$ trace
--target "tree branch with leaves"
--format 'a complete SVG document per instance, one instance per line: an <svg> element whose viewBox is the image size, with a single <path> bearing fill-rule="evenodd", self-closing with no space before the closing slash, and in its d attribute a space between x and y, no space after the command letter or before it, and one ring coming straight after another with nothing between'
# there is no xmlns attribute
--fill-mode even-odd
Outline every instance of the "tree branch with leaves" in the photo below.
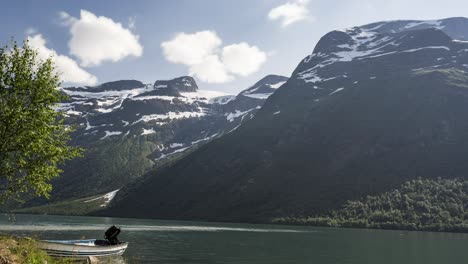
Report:
<svg viewBox="0 0 468 264"><path fill-rule="evenodd" d="M68 145L71 129L63 124L64 118L62 113L53 108L67 97L57 89L60 87L60 78L51 59L40 60L37 51L33 50L25 41L21 48L13 41L10 47L6 46L0 49L0 205L10 199L26 194L48 198L52 188L50 181L61 173L59 166L64 162L80 155L82 149Z"/></svg>

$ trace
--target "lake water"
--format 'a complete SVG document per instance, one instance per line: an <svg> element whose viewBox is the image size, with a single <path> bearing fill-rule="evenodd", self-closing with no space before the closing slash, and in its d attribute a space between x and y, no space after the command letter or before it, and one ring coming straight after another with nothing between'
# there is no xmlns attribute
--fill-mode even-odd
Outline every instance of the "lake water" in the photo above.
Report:
<svg viewBox="0 0 468 264"><path fill-rule="evenodd" d="M348 229L285 226L192 222L147 220L114 218L23 215L0 215L0 233L30 236L42 239L65 239L102 238L104 231L114 223L123 229L119 239L131 242L121 262L126 263L192 263L203 264L226 263L273 264L277 263L362 264L366 263L393 264L413 263L430 264L468 263L468 234L434 233L395 231Z"/></svg>

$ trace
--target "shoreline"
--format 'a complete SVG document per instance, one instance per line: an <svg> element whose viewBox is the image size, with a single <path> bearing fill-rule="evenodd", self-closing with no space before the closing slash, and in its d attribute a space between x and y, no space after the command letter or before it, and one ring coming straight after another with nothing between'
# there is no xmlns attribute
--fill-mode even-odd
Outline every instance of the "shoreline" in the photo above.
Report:
<svg viewBox="0 0 468 264"><path fill-rule="evenodd" d="M200 220L174 219L161 219L147 218L125 217L117 217L113 216L110 218L123 219L141 220L168 221L176 221L190 225L194 223L219 224L226 224L239 225L246 224L261 225L284 226L314 227L327 228L357 229L366 230L402 231L411 232L438 233L467 234L468 234L468 226L456 229L446 229L436 226L432 226L412 228L397 228L391 225L378 227L373 226L369 224L368 226L354 226L351 224L332 225L328 224L320 224L300 223L300 221L292 222L271 220L263 221L245 221L241 222ZM72 217L88 217L95 218L108 217L110 216L83 215L70 215L42 214L20 213L14 213L12 214L27 215L49 216Z"/></svg>

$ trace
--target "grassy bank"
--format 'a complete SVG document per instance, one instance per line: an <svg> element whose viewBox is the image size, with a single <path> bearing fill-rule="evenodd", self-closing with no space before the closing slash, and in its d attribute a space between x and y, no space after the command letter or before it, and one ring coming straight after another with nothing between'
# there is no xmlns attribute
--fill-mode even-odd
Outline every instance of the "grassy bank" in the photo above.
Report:
<svg viewBox="0 0 468 264"><path fill-rule="evenodd" d="M89 214L104 208L103 205L106 205L107 201L108 200L104 197L105 194L99 195L84 198L74 199L52 203L39 206L23 208L14 210L11 211L14 213L38 214L59 215L69 215L78 216L89 215Z"/></svg>
<svg viewBox="0 0 468 264"><path fill-rule="evenodd" d="M53 259L49 256L43 251L39 249L35 246L34 240L27 238L20 238L0 235L0 263L11 264L21 264L25 263L32 264L42 264L69 263L59 260Z"/></svg>
<svg viewBox="0 0 468 264"><path fill-rule="evenodd" d="M86 259L80 258L63 258L59 257L53 258L47 255L47 253L36 247L34 239L28 238L22 238L5 235L0 235L0 264L69 264L92 263L110 264L119 263L131 263L135 262L120 256L114 257L90 258Z"/></svg>

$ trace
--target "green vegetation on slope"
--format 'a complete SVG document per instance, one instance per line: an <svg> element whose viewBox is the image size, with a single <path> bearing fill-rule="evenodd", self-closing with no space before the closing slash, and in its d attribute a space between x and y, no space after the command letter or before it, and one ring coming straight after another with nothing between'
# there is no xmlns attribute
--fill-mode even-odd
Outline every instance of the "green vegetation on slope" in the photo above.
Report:
<svg viewBox="0 0 468 264"><path fill-rule="evenodd" d="M406 182L398 189L375 196L368 196L358 201L347 201L342 208L326 215L315 217L290 217L276 218L272 222L280 223L343 227L372 228L414 230L460 232L468 232L468 181L453 179L438 179L434 180L426 179L419 179Z"/></svg>
<svg viewBox="0 0 468 264"><path fill-rule="evenodd" d="M60 201L49 201L45 204L37 206L28 206L23 208L11 210L6 210L15 213L40 214L57 215L91 215L99 212L107 207L108 199L104 196L108 193L102 193L97 195L75 198L71 198ZM172 155L161 161L155 168L172 164L185 155L192 152L193 150L189 150ZM130 190L135 190L136 187L143 183L143 179L148 175L143 175L135 180L118 192L118 199ZM120 186L112 186L113 189L106 188L110 191L113 191ZM132 170L134 168L129 168L124 171ZM115 156L119 156L121 154L116 153ZM87 170L91 168L85 168L82 170ZM197 146L193 146L194 150Z"/></svg>
<svg viewBox="0 0 468 264"><path fill-rule="evenodd" d="M15 213L44 214L57 215L86 215L97 211L103 209L102 205L106 205L107 199L102 195L96 195L98 196L85 197L87 198L72 199L64 201L50 203L43 205L37 206L18 209L12 211Z"/></svg>
<svg viewBox="0 0 468 264"><path fill-rule="evenodd" d="M452 68L442 69L423 69L415 70L414 73L416 75L421 75L433 73L439 73L439 74L447 76L447 83L451 85L463 88L468 88L468 77L464 71L456 68L450 67Z"/></svg>
<svg viewBox="0 0 468 264"><path fill-rule="evenodd" d="M112 191L118 189L142 175L155 164L148 156L157 148L157 143L152 142L146 137L137 138L128 136L115 140L104 140L88 147L83 147L86 149L84 157L68 162L64 172L61 176L61 178L54 182L54 191L51 196L52 201L60 201L74 199L94 195L98 193Z"/></svg>

